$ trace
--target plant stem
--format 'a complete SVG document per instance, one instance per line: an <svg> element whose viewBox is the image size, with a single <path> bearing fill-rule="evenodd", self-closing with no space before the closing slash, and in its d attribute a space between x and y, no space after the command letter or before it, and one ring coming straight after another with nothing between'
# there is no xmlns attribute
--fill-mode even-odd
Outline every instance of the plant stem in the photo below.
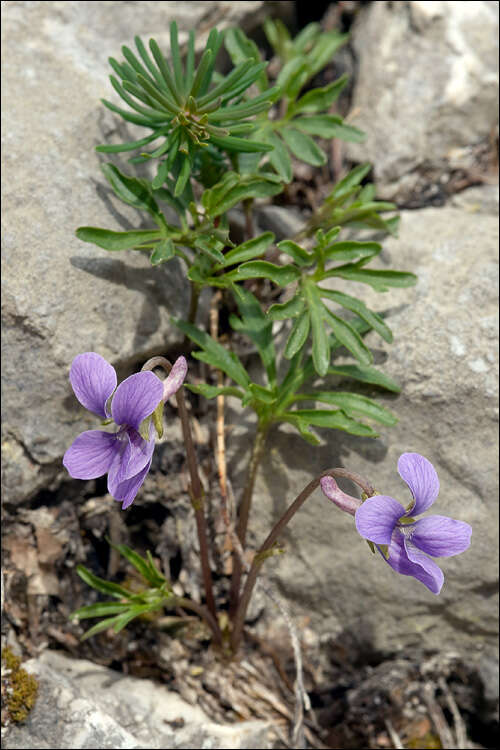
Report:
<svg viewBox="0 0 500 750"><path fill-rule="evenodd" d="M176 393L178 410L181 422L191 483L190 487L191 499L195 514L200 552L200 556L205 593L208 610L212 616L213 622L211 626L218 641L223 642L218 623L212 584L212 579L209 560L206 525L203 507L203 491L198 472L196 454L192 437L190 423L182 386ZM142 370L152 370L156 367L162 367L169 374L172 369L172 365L165 357L152 357L143 367Z"/></svg>
<svg viewBox="0 0 500 750"><path fill-rule="evenodd" d="M245 618L248 606L256 581L260 567L266 558L266 554L272 547L278 537L291 519L318 486L322 477L328 475L334 477L343 477L353 480L369 497L375 493L372 486L357 474L341 468L334 468L324 472L309 483L296 498L276 524L254 557L233 622L233 629L231 639L231 645L233 653L237 652L241 640Z"/></svg>
<svg viewBox="0 0 500 750"><path fill-rule="evenodd" d="M207 606L217 625L217 618L208 551L207 534L204 510L204 493L199 477L196 456L191 431L190 423L183 392L181 387L176 395L181 422L191 482L191 495L192 503L195 514L200 550L200 556Z"/></svg>
<svg viewBox="0 0 500 750"><path fill-rule="evenodd" d="M255 437L246 480L241 501L238 511L238 520L236 528L236 533L243 549L245 548L246 535L254 486L260 461L263 455L267 434L268 428L259 424ZM234 555L233 562L233 569L230 593L230 615L234 615L238 607L240 586L242 571L242 563L237 555Z"/></svg>
<svg viewBox="0 0 500 750"><path fill-rule="evenodd" d="M188 322L195 325L197 312L200 293L201 290L198 284L190 281L190 303L188 315ZM187 337L184 339L187 340Z"/></svg>

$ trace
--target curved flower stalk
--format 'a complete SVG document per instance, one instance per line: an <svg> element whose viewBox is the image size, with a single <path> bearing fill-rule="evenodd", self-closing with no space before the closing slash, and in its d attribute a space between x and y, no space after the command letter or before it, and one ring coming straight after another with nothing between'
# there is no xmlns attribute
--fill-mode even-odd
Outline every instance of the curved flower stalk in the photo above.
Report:
<svg viewBox="0 0 500 750"><path fill-rule="evenodd" d="M379 551L390 566L400 574L414 577L421 582L434 594L440 594L445 575L431 557L447 557L462 553L469 547L472 530L468 523L435 514L415 521L416 516L427 510L435 501L439 492L439 480L433 465L424 457L416 453L403 453L398 460L398 472L410 489L413 499L406 509L393 497L382 495L374 495L361 502L340 491L332 477L324 477L321 481L322 490L337 506L355 516L356 527L361 536L376 545Z"/></svg>
<svg viewBox="0 0 500 750"><path fill-rule="evenodd" d="M152 421L147 428L147 440L141 434L141 423L155 412L158 406L168 398L182 385L187 369L186 361L183 356L177 360L169 377L164 383L150 371L133 374L117 387L117 377L114 368L100 354L88 352L75 357L71 366L69 378L76 397L83 406L103 419L105 425L114 422L119 429L113 433L97 430L86 431L79 435L64 455L63 463L72 478L91 479L108 474L108 491L125 509L131 505L150 468L155 444L155 435ZM107 403L113 394L111 405Z"/></svg>

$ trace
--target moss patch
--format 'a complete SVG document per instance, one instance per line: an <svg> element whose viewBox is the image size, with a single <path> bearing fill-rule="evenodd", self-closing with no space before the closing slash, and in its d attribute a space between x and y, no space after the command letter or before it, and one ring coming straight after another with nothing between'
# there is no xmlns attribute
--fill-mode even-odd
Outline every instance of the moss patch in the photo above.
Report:
<svg viewBox="0 0 500 750"><path fill-rule="evenodd" d="M7 719L14 722L20 722L26 719L29 712L35 703L38 691L38 683L36 679L20 666L22 661L13 654L9 648L4 648L2 652L2 664L4 671L2 678L2 695L7 711Z"/></svg>

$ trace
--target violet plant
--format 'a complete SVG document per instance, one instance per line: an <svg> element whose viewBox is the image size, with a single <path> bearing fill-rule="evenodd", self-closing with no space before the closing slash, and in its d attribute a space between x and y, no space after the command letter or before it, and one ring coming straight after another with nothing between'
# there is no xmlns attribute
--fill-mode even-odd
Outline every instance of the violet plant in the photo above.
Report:
<svg viewBox="0 0 500 750"><path fill-rule="evenodd" d="M412 272L366 268L383 250L379 238L397 232L396 205L375 200L375 186L365 182L371 165L358 165L338 182L297 234L274 245L275 235L268 231L254 237L254 201L279 195L293 179L293 158L320 167L328 160L317 139L361 140L365 135L330 111L348 79L344 76L318 89L310 84L348 37L337 32L323 32L318 24L310 24L293 40L281 22L266 21L265 28L279 70L272 86L259 49L241 30L212 31L196 67L194 32L189 33L183 61L176 23L170 26L170 63L153 39L147 46L136 36L135 51L122 46L123 62L111 58L111 84L128 109L103 99L104 105L126 121L151 131L139 140L96 147L102 153L138 152L129 163L148 163L154 168L150 179L134 177L110 162L101 168L116 197L146 214L155 226L123 232L93 227L79 227L77 237L109 251L134 250L148 253L153 267L180 257L192 292L188 319L173 322L197 348L192 355L222 373L216 383L184 384L189 390L208 399L234 397L256 413L257 423L246 479L235 522L235 545L228 617L220 618L213 591L203 491L182 387L188 365L182 356L172 366L164 357L154 357L117 387L115 370L99 354L88 352L75 357L69 377L78 401L108 424L116 423L118 432L91 430L79 436L65 454L64 464L72 478L89 479L108 474L108 492L126 508L133 502L149 470L156 436L162 437L163 404L175 393L185 441L192 503L196 519L206 604L176 596L150 554L144 559L124 544L116 547L144 578L145 588L140 594L99 578L80 565L77 572L88 585L116 600L83 607L72 614L76 618L104 617L83 636L88 637L111 626L118 631L136 616L166 607L192 610L205 620L217 645L235 654L240 645L247 608L262 562L276 552L275 544L284 527L320 483L327 497L356 517L356 530L377 548L395 571L416 577L437 594L443 584L439 569L428 556L457 554L468 547L468 524L436 516L416 521L407 514L424 511L436 498L438 485L426 459L404 453L399 471L412 489L414 502L407 510L392 498L376 495L370 482L343 468L331 469L310 482L275 526L255 556L242 587L243 561L255 479L270 430L281 423L291 424L305 441L320 444L315 427L375 438L379 433L363 419L389 427L397 422L395 414L355 388L357 384L399 392L399 385L373 366L373 356L363 337L371 329L389 343L393 338L384 316L369 309L362 300L330 285L334 280L362 282L379 292L416 283ZM205 288L219 291L221 301L235 310L228 319L233 330L249 338L263 367L254 381L241 358L196 322L200 292ZM228 212L240 204L245 215L246 239L237 246L231 239ZM265 280L276 288L277 301L266 309L247 285L250 280ZM337 477L348 477L364 491L364 503L341 492L335 483ZM226 76L215 72L216 56L223 42L234 66ZM276 351L274 326L285 325L289 332L283 351ZM353 356L354 364L337 364L334 358L340 349ZM342 391L332 386L331 376L347 384ZM168 374L164 382L152 371L160 366ZM365 239L354 239L359 229L365 230ZM152 152L143 149L158 140ZM377 235L366 240L366 229Z"/></svg>

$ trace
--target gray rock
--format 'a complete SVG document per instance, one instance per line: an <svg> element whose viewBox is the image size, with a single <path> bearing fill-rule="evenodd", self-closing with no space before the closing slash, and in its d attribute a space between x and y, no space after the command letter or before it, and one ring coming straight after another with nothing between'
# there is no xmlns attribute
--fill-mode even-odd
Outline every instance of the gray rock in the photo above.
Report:
<svg viewBox="0 0 500 750"><path fill-rule="evenodd" d="M360 62L352 107L358 113L354 122L368 134L364 144L348 144L347 153L352 160L373 162L380 195L403 203L419 185L420 178L434 179L451 170L474 170L474 147L490 138L498 121L498 4L489 0L472 3L456 2L384 1L369 4L362 9L352 31L353 45Z"/></svg>
<svg viewBox="0 0 500 750"><path fill-rule="evenodd" d="M35 705L23 725L9 727L3 738L2 746L10 750L62 748L88 750L158 748L265 749L272 746L267 737L270 725L261 721L248 721L226 726L216 724L197 706L190 705L177 694L152 681L123 675L89 661L71 659L56 651L45 651L39 657L24 663L22 667L39 678L39 694Z"/></svg>
<svg viewBox="0 0 500 750"><path fill-rule="evenodd" d="M397 458L405 451L420 452L436 466L442 488L433 512L467 521L473 527L472 546L465 554L439 561L445 573L445 584L438 598L413 578L398 576L378 557L374 557L356 531L351 518L330 505L319 489L292 521L282 539L288 552L265 563L265 569L298 614L309 613L312 627L324 634L371 644L375 648L394 652L417 644L424 648L452 648L478 659L485 647L496 648L498 564L498 393L498 328L497 261L498 229L495 217L444 207L402 213L400 239L386 239L379 266L416 272L419 280L415 287L377 294L369 287L338 281L334 287L361 297L372 310L390 312L387 321L394 334L394 344L388 345L372 332L366 342L374 350L375 364L403 386L400 396L365 387L364 393L390 408L400 419L394 428L381 428L378 440L352 437L338 431L318 430L326 443L317 449L302 441L294 431L281 427L272 433L257 480L255 502L250 521L254 546L260 545L274 522L313 477L330 467L343 466L367 477L378 491L409 502L409 492L397 473ZM233 451L229 469L238 496L249 448L243 435L252 430L252 419L235 411L227 421L232 437L227 449ZM344 391L352 382L346 381L339 388Z"/></svg>
<svg viewBox="0 0 500 750"><path fill-rule="evenodd" d="M195 27L199 41L216 24L221 28L238 23L251 30L275 5L261 2L144 2L139 5L128 2L13 2L2 4L4 49L3 78L5 97L4 116L2 320L3 330L3 488L6 501L18 502L62 477L60 457L79 432L96 424L76 403L68 382L69 365L76 354L89 350L98 351L126 376L151 355L162 353L181 338L169 316L186 316L189 294L183 271L176 260L154 269L145 255L130 250L115 255L75 239L75 228L83 224L120 230L140 227L144 217L114 198L99 170L99 158L93 147L116 134L123 125L100 104L100 97L115 98L108 80L108 55L119 56L121 44L130 44L134 34L156 37L162 45L168 44L169 22L176 18L182 36ZM126 171L132 170L125 160L113 160Z"/></svg>

